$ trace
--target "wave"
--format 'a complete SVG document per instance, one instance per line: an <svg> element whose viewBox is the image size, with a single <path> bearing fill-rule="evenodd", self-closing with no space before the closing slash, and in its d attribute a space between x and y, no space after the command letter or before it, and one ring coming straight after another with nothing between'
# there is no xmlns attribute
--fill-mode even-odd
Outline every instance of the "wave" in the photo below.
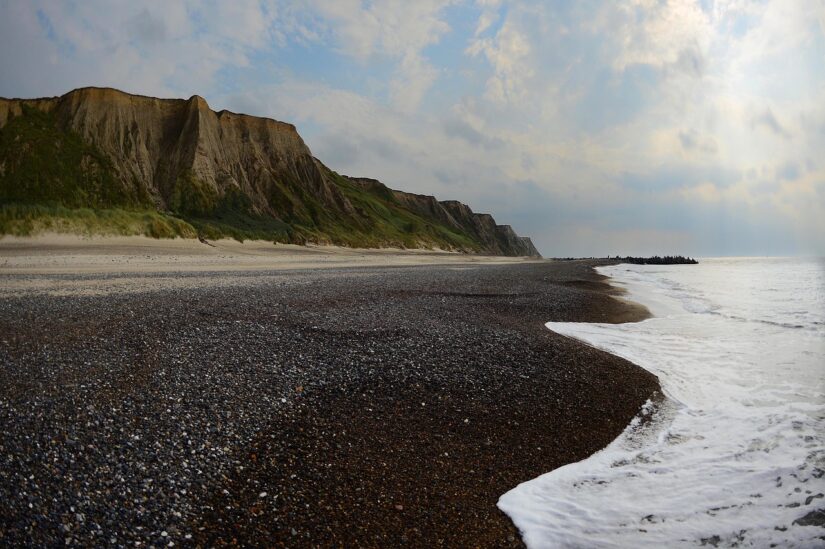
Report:
<svg viewBox="0 0 825 549"><path fill-rule="evenodd" d="M815 546L825 533L812 517L825 506L825 334L816 316L800 325L793 313L808 312L798 306L802 301L816 308L822 296L808 290L824 286L794 275L801 271L773 261L768 267L750 262L702 263L688 271L680 268L610 267L610 276L628 290L628 297L649 307L656 317L643 322L618 325L550 322L548 328L625 358L658 375L666 398L658 404L649 403L616 441L587 460L566 466L521 485L501 497L498 505L515 521L529 547L698 546ZM756 292L758 287L783 288L781 292ZM745 292L735 293L742 280L749 281Z"/></svg>

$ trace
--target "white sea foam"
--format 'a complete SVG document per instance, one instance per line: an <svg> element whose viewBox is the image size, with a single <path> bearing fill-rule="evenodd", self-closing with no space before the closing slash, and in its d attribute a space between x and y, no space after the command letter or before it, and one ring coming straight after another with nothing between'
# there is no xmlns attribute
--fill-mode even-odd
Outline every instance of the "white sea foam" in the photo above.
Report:
<svg viewBox="0 0 825 549"><path fill-rule="evenodd" d="M666 397L662 403L649 403L621 437L596 455L524 483L502 496L498 506L514 519L529 547L660 547L708 545L723 547L825 547L825 527L804 524L812 511L825 509L825 281L825 260L781 259L712 259L695 266L618 266L599 269L629 291L628 298L648 306L655 318L631 324L548 323L550 329L628 359L657 375ZM647 414L655 421L640 421Z"/></svg>

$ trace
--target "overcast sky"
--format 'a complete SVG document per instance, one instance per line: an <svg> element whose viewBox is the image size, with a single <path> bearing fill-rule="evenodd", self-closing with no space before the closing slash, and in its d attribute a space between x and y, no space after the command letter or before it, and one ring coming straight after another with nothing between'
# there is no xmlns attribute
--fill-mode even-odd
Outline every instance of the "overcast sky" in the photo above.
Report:
<svg viewBox="0 0 825 549"><path fill-rule="evenodd" d="M204 96L212 107L294 122L316 156L341 174L376 177L392 187L462 201L531 237L546 256L669 253L697 255L825 254L825 0L725 1L538 1L340 0L197 2L151 2L0 0L0 97L58 96L76 87L95 85L162 97Z"/></svg>

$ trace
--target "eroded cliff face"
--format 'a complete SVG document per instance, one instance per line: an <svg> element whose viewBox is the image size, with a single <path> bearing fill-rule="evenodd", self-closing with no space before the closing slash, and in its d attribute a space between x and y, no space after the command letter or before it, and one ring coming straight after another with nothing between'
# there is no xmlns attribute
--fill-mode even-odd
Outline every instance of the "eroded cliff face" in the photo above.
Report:
<svg viewBox="0 0 825 549"><path fill-rule="evenodd" d="M6 187L0 198L22 198L8 186L25 184L49 185L52 178L71 193L58 174L70 168L61 164L37 174L21 173L43 163L57 149L61 161L75 164L72 180L81 193L96 193L102 185L118 187L94 204L116 202L111 196L123 196L125 206L142 202L185 218L241 221L271 219L282 229L282 237L299 241L310 239L348 244L347 232L363 234L368 245L391 245L436 246L468 251L512 255L539 255L528 239L519 238L509 226L497 226L490 215L476 214L458 202L440 202L433 197L393 191L375 180L340 177L315 159L293 125L265 118L211 110L204 99L196 95L189 99L158 99L101 88L82 88L56 98L26 100L0 99L0 131L18 117L25 118L41 112L40 118L5 140L18 142L0 151L0 184ZM83 188L87 164L102 176L91 191ZM18 144L30 134L36 135L40 148ZM75 148L76 155L63 160L64 141ZM57 144L48 144L50 132L55 132ZM387 209L376 208L374 200L385 202ZM40 151L41 158L31 158L31 149ZM37 198L51 195L37 192Z"/></svg>
<svg viewBox="0 0 825 549"><path fill-rule="evenodd" d="M251 199L252 212L279 216L284 213L283 202L300 202L299 197L289 196L295 188L306 189L326 207L351 212L351 206L336 188L325 179L310 152L293 125L268 119L211 110L203 98L195 96L187 100L152 98L127 94L111 89L85 88L55 99L53 105L41 101L36 107L52 109L61 124L77 133L100 149L112 159L122 182L143 184L159 207L173 209L176 189L182 177L191 177L199 183L204 194L214 196L216 200L235 189Z"/></svg>
<svg viewBox="0 0 825 549"><path fill-rule="evenodd" d="M540 254L533 244L530 238L518 236L510 225L497 225L493 217L488 214L474 213L469 206L457 201L438 201L434 196L414 194L396 190L391 190L392 194L399 203L422 216L432 218L458 230L472 235L482 246L485 250L499 255L540 257ZM373 187L384 184L371 179Z"/></svg>
<svg viewBox="0 0 825 549"><path fill-rule="evenodd" d="M469 206L457 201L444 201L440 202L443 207L463 229L481 242L485 248L497 254L503 255L540 257L540 254L529 237L519 237L509 225L497 225L493 217L488 214L474 213Z"/></svg>

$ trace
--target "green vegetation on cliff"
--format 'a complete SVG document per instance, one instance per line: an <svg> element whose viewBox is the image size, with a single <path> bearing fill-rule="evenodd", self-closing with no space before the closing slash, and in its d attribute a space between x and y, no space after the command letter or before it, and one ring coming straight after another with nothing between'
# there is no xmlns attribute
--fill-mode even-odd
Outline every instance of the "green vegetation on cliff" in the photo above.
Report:
<svg viewBox="0 0 825 549"><path fill-rule="evenodd" d="M191 225L180 219L155 211L147 193L141 185L124 186L116 178L110 159L75 133L60 128L53 113L48 113L23 105L21 115L13 117L0 131L0 234L26 236L43 232L64 232L81 234L130 235L138 234L157 238L196 237L198 233Z"/></svg>
<svg viewBox="0 0 825 549"><path fill-rule="evenodd" d="M254 213L250 198L235 186L230 187L222 194L187 170L179 174L169 200L170 213L151 211L152 201L141 185L125 188L120 182L109 158L74 132L60 128L53 114L24 106L22 115L14 117L0 130L0 234L28 235L48 231L93 234L141 234L158 238L185 237L256 239L303 243L309 241L359 247L436 247L474 251L480 248L472 239L452 228L417 215L401 206L386 187L367 189L324 167L325 175L355 207L355 215L344 216L324 208L313 196L294 182L273 184L271 202L282 210L284 219Z"/></svg>
<svg viewBox="0 0 825 549"><path fill-rule="evenodd" d="M195 238L198 234L195 228L185 221L154 211L127 210L116 208L99 209L83 208L69 208L54 204L31 204L12 203L0 205L0 235L29 236L46 232L68 233L87 235L143 235L155 238Z"/></svg>
<svg viewBox="0 0 825 549"><path fill-rule="evenodd" d="M480 246L466 235L434 220L424 218L410 211L399 204L390 190L382 185L372 189L365 189L354 182L329 170L328 175L353 205L358 215L358 223L349 225L343 224L326 229L340 239L354 237L363 242L378 239L394 246L412 248L428 245L448 249L458 248L467 251L478 251Z"/></svg>
<svg viewBox="0 0 825 549"><path fill-rule="evenodd" d="M59 127L54 114L23 105L22 115L12 117L0 131L0 202L56 203L69 208L107 208L111 207L144 208L150 207L151 203L144 187L140 185L125 186L116 178L110 159L95 147L87 143L76 133Z"/></svg>
<svg viewBox="0 0 825 549"><path fill-rule="evenodd" d="M529 255L536 252L527 239L519 240L509 227L496 225L490 216L476 215L466 205L449 211L432 197L399 193L374 180L351 179L337 174L314 158L292 125L266 119L210 110L203 99L158 100L100 88L83 88L57 98L32 101L0 99L0 234L30 235L46 231L92 234L141 234L156 237L186 237L252 239L301 244L310 242L362 247L434 248L511 255Z"/></svg>
<svg viewBox="0 0 825 549"><path fill-rule="evenodd" d="M421 217L399 205L388 189L368 190L329 169L324 172L355 208L355 216L345 216L325 208L305 191L288 190L288 185L278 184L274 203L282 207L284 221L270 216L253 214L249 198L233 187L222 198L189 173L183 175L178 182L172 202L173 211L195 227L201 236L211 239L230 237L238 240L263 239L289 243L315 242L367 248L392 246L404 248L435 247L476 251L480 247L468 237L450 228Z"/></svg>

